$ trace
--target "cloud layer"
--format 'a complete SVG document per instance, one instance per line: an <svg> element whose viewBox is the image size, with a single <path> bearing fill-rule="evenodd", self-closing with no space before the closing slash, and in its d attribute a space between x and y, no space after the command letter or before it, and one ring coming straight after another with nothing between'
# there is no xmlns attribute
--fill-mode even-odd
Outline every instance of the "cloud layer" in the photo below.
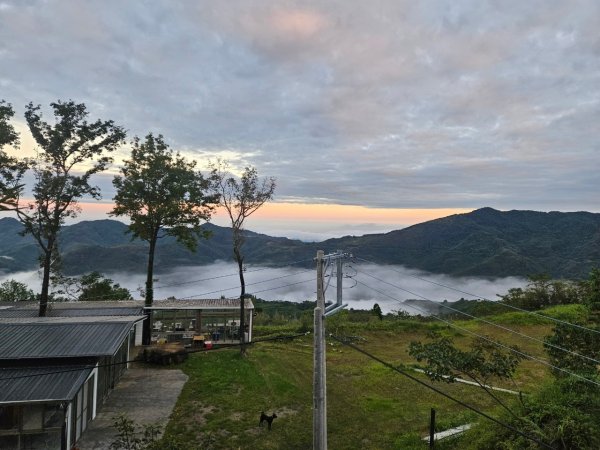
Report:
<svg viewBox="0 0 600 450"><path fill-rule="evenodd" d="M455 278L443 275L435 275L397 266L382 266L369 264L345 265L343 285L343 302L356 309L371 309L377 302L385 312L403 309L414 315L422 312L401 303L408 299L430 300L438 303L444 300L455 301L463 297L467 299L480 298L496 300L498 295L505 294L509 288L524 286L525 280L513 277L496 279L470 278ZM192 298L218 298L222 296L229 298L239 297L239 283L237 269L234 263L218 263L204 266L181 267L159 274L155 283L155 299L174 297L179 299ZM265 300L316 301L316 270L290 267L270 268L256 266L247 268L245 279L247 292ZM134 298L141 299L139 290L145 283L145 274L109 273L107 276L129 290ZM39 292L41 281L38 272L22 272L14 274L0 276L0 282L11 278L28 284L35 292ZM334 302L336 297L335 276L327 283L326 300ZM474 296L452 290L448 287L468 292Z"/></svg>
<svg viewBox="0 0 600 450"><path fill-rule="evenodd" d="M26 102L42 103L71 98L86 103L94 117L110 118L127 127L132 135L161 131L175 147L200 160L221 154L237 165L254 164L262 173L278 177L278 199L282 201L335 203L394 208L468 208L486 205L502 209L597 210L599 151L597 128L600 117L600 5L596 0L566 1L385 0L373 1L182 1L124 2L113 0L93 3L70 0L0 1L0 97L13 103L20 115Z"/></svg>

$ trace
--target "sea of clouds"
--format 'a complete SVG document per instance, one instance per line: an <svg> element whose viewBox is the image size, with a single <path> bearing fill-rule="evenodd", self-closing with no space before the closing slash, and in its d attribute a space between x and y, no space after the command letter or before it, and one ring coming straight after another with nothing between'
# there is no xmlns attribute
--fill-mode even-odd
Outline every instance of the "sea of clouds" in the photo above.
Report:
<svg viewBox="0 0 600 450"><path fill-rule="evenodd" d="M344 265L343 292L343 302L356 309L371 309L375 303L379 304L383 311L404 310L415 315L423 312L401 302L410 299L428 300L436 302L481 298L496 300L510 288L524 286L527 280L516 277L498 278L460 277L428 273L400 266L348 263ZM174 297L179 299L192 298L232 298L239 296L240 288L236 264L219 262L209 265L180 267L155 275L155 299ZM266 300L284 300L298 302L316 299L316 269L289 266L276 268L256 266L247 266L245 272L246 292ZM133 298L142 298L140 293L145 283L145 274L115 272L103 274L131 291ZM36 292L40 291L41 277L39 271L32 271L0 275L0 283L11 278L25 283ZM326 275L326 301L336 301L336 276L328 271Z"/></svg>

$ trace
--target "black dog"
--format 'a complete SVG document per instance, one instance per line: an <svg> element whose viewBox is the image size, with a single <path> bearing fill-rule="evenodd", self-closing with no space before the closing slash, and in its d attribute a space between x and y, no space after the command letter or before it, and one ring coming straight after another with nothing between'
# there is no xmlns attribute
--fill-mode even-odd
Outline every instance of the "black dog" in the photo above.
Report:
<svg viewBox="0 0 600 450"><path fill-rule="evenodd" d="M271 430L273 419L277 418L277 416L274 412L271 416L266 415L264 411L261 413L259 424L259 426L263 426L262 425L265 420L268 424L268 429Z"/></svg>

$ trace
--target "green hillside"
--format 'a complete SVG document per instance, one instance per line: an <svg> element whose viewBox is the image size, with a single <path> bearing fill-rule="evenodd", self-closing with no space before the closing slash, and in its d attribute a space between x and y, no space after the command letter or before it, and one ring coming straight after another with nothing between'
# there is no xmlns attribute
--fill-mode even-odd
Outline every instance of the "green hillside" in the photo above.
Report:
<svg viewBox="0 0 600 450"><path fill-rule="evenodd" d="M304 449L312 447L312 334L292 340L258 342L251 346L247 357L241 358L236 348L192 355L181 367L189 377L166 430L166 441L177 448ZM492 428L489 421L460 405L418 384L349 347L329 338L327 348L327 379L328 441L331 449L422 449L427 447L421 438L427 435L430 407L437 410L437 432L468 423L481 424L482 428L460 439L438 442L436 449L488 449L480 444L481 431ZM506 420L500 406L479 387L459 383L433 382L412 369L419 365L407 352L410 341L426 341L433 332L452 338L460 348L467 348L474 338L472 333L483 335L506 346L518 345L520 351L540 359L548 358L539 340L552 333L552 322L522 313L510 312L486 318L500 326L476 321L452 321L456 328L431 319L386 317L382 320L364 311L351 311L327 319L328 332L340 336L351 336L358 347L428 383L448 394L492 416ZM527 358L520 363L513 382L495 380L492 385L532 395L553 379L549 367ZM289 319L285 325L257 325L255 339L295 333L304 329L302 319ZM574 319L582 305L565 305L546 310L546 314L567 320ZM271 432L256 425L261 411L278 414ZM519 408L520 396L496 392L497 397L516 412ZM506 328L514 329L521 335L506 333ZM539 341L523 339L522 335L531 336ZM280 304L281 311L292 306Z"/></svg>
<svg viewBox="0 0 600 450"><path fill-rule="evenodd" d="M399 264L412 268L458 276L485 276L489 277L520 276L542 273L559 278L584 278L593 266L600 266L600 215L586 212L554 212L514 211L502 212L487 207L465 214L454 215L383 234L374 234L357 237L349 236L317 243L305 243L298 240L269 236L248 231L244 250L247 261L256 264L276 265L298 260L311 260L319 248L329 252L341 249L352 252L355 256L383 264ZM133 240L125 232L127 228L123 223L111 220L83 221L63 228L60 239L65 273L74 274L96 270L101 272L118 270L140 272L145 271L147 247L144 242ZM231 261L231 236L228 228L208 224L204 227L212 232L211 239L200 241L197 253L191 253L168 237L159 242L155 265L158 272L178 266L208 264L218 260ZM37 249L31 237L19 237L20 225L15 219L5 218L0 220L0 271L9 272L34 269L37 265Z"/></svg>

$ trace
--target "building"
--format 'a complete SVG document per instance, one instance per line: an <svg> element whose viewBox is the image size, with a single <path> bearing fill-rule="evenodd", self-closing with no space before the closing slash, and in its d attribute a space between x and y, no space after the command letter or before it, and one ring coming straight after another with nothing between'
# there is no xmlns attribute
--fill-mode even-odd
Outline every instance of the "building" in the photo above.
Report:
<svg viewBox="0 0 600 450"><path fill-rule="evenodd" d="M194 340L225 344L238 344L240 340L240 301L236 299L198 299L186 300L169 299L165 300L155 300L152 306L143 308L150 314L153 341L180 342L191 344ZM252 342L252 333L254 306L250 298L245 298L245 342Z"/></svg>
<svg viewBox="0 0 600 450"><path fill-rule="evenodd" d="M119 380L142 343L142 323L150 315L154 342L179 342L185 345L202 344L210 340L220 344L239 344L240 332L239 319L240 309L239 300L222 299L172 300L156 300L151 308L144 308L142 301L106 302L67 302L50 304L46 317L38 318L38 303L32 302L0 303L0 450L68 450L74 447L106 398ZM250 299L245 300L246 325L244 331L246 343L251 341L254 306Z"/></svg>
<svg viewBox="0 0 600 450"><path fill-rule="evenodd" d="M145 320L140 302L80 302L51 304L47 317L37 317L37 304L16 303L0 306L0 448L4 450L71 449L94 418L99 407L120 378L133 356L134 347L141 344L142 321Z"/></svg>

